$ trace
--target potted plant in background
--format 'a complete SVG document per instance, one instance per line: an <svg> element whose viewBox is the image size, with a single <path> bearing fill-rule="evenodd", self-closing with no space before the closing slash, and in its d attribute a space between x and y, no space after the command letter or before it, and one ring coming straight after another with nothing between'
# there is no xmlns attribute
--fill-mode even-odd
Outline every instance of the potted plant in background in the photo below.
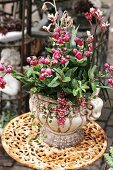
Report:
<svg viewBox="0 0 113 170"><path fill-rule="evenodd" d="M104 154L104 157L106 161L110 168L109 169L109 170L113 170L113 147L111 146L109 150L109 153Z"/></svg>
<svg viewBox="0 0 113 170"><path fill-rule="evenodd" d="M94 32L93 36L88 30L87 34L87 38L85 40L75 36L78 28L75 29L72 18L68 14L65 10L63 15L59 16L56 5L54 0L53 3L49 2L45 2L42 9L47 9L47 3L51 4L55 9L55 15L51 14L52 15L48 14L48 18L50 22L49 26L44 26L44 30L45 29L53 35L49 38L51 46L46 47L46 55L38 58L36 56L32 56L27 58L27 62L29 63L29 67L27 67L23 73L19 73L13 70L13 76L24 83L24 85L31 93L30 102L29 100L30 108L31 112L35 114L35 118L38 118L42 125L40 132L40 136L43 141L52 146L58 147L60 148L73 146L77 144L84 138L84 134L82 128L86 124L90 121L96 120L101 114L101 110L103 105L103 101L98 97L99 89L102 88L108 88L112 89L113 83L112 76L113 70L113 66L111 66L106 62L104 66L105 70L103 73L98 70L98 66L94 65L92 61L95 56L95 52L98 47L96 44L96 31L98 27L101 29L102 33L100 41L101 46L103 35L109 25L110 24L102 22L102 13L99 9L91 8L90 11L85 14L86 18L92 26L92 18L95 17L96 19L96 27L94 28ZM0 69L2 71L11 72L11 66L5 67L4 64L1 64ZM5 83L2 76L0 82L0 87L3 88L5 87ZM110 86L104 85L102 80L107 76L108 80L107 81Z"/></svg>

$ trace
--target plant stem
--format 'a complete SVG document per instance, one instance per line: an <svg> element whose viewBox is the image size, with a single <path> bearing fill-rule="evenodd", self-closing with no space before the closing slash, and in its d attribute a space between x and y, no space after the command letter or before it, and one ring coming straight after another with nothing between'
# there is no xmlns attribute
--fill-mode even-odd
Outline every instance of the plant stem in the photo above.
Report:
<svg viewBox="0 0 113 170"><path fill-rule="evenodd" d="M53 0L54 8L55 8L55 12L57 12L56 4L55 0Z"/></svg>
<svg viewBox="0 0 113 170"><path fill-rule="evenodd" d="M96 49L96 35L97 27L98 25L96 21L96 25L94 31L94 35L93 48L93 53L92 57L91 62L93 65L93 60Z"/></svg>
<svg viewBox="0 0 113 170"><path fill-rule="evenodd" d="M43 4L49 4L55 8L55 12L57 12L55 1L56 0L52 0L54 1L54 4L50 2L48 2L48 1Z"/></svg>

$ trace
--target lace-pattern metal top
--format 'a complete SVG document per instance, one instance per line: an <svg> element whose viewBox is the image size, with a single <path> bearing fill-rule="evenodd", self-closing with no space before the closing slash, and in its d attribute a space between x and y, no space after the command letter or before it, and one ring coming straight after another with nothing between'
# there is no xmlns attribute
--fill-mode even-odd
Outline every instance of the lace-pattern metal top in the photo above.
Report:
<svg viewBox="0 0 113 170"><path fill-rule="evenodd" d="M34 120L30 113L26 113L12 120L5 128L2 134L2 144L6 151L12 158L26 166L39 170L64 170L73 169L73 170L82 168L87 166L91 164L102 156L106 149L107 145L106 137L103 130L97 123L93 122L92 122L88 124L83 129L85 134L85 138L80 144L75 147L68 148L59 150L61 149L51 147L39 140L40 128L40 124L37 122L39 126L35 126L34 124Z"/></svg>

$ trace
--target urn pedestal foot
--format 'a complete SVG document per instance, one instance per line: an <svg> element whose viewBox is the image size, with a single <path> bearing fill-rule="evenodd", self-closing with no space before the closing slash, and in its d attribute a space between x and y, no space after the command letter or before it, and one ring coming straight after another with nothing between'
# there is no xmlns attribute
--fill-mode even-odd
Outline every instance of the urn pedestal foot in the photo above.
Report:
<svg viewBox="0 0 113 170"><path fill-rule="evenodd" d="M66 133L58 133L53 131L49 128L46 126L44 126L41 128L40 135L41 140L50 146L56 147L59 148L64 148L76 146L78 144L84 139L84 133L82 129L78 129L77 131L69 133L70 132Z"/></svg>

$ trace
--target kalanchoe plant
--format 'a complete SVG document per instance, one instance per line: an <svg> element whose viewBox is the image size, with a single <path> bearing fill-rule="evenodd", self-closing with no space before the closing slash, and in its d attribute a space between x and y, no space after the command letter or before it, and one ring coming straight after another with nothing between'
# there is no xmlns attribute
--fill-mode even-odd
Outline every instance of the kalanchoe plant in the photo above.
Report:
<svg viewBox="0 0 113 170"><path fill-rule="evenodd" d="M61 98L62 91L66 99L65 104L69 100L78 105L85 107L87 101L92 97L92 93L98 88L108 88L108 85L103 85L102 79L107 75L108 83L112 88L113 84L112 74L113 72L113 67L106 63L104 64L105 71L101 73L98 69L98 66L94 65L92 61L95 56L95 52L98 47L96 41L96 33L98 26L101 30L102 36L101 34L100 45L102 42L102 38L104 33L109 25L106 21L106 23L103 22L102 12L98 9L92 8L91 7L90 12L85 13L85 16L93 28L93 35L87 30L87 38L83 39L76 36L78 28L74 27L72 18L68 14L65 10L63 14L64 15L60 16L59 15L56 8L55 0L53 4L49 2L44 2L43 9L47 10L47 3L51 4L55 9L55 15L51 14L52 15L48 14L48 18L50 22L49 26L44 26L44 30L45 29L53 35L49 39L51 44L50 47L46 47L47 55L45 56L41 56L38 58L35 56L31 56L26 59L29 65L25 70L23 74L17 72L13 70L13 75L18 79L23 82L26 87L30 90L35 93L37 92L46 95L55 99L58 99L59 95ZM3 77L0 78L1 88L6 87L3 81ZM95 17L96 23L95 27L93 26L92 21L92 17ZM0 71L2 71L2 66L1 64ZM56 107L56 112L58 111ZM4 86L1 85L4 84ZM54 31L53 29L54 26Z"/></svg>
<svg viewBox="0 0 113 170"><path fill-rule="evenodd" d="M113 170L113 147L110 147L109 152L110 153L105 153L104 156L105 159L110 168L109 170Z"/></svg>

